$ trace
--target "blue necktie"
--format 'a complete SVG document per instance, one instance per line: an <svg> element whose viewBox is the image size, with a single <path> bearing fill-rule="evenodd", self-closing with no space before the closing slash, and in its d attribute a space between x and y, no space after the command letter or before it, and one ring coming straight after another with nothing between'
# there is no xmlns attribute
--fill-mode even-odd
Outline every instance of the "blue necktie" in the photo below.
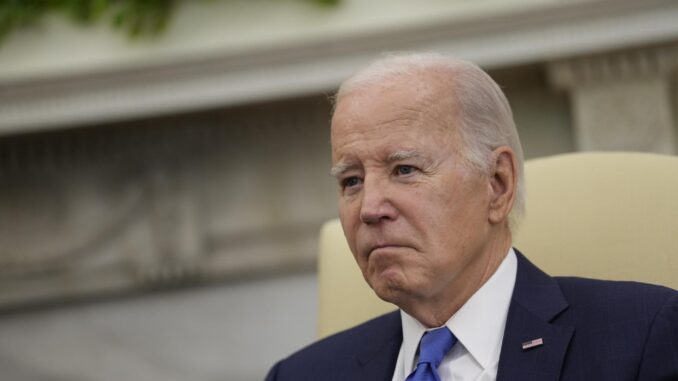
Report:
<svg viewBox="0 0 678 381"><path fill-rule="evenodd" d="M447 327L442 327L431 331L426 332L421 338L419 350L419 358L416 369L407 377L406 381L440 381L440 377L437 371L437 369L445 355L454 345L458 340Z"/></svg>

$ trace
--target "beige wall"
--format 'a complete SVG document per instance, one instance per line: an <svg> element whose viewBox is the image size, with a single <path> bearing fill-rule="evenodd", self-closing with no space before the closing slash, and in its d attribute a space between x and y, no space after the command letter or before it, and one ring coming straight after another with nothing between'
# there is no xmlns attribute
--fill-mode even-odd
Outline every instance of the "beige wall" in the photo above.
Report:
<svg viewBox="0 0 678 381"><path fill-rule="evenodd" d="M324 7L305 0L229 0L225 1L181 1L167 31L161 37L130 42L123 33L115 33L105 24L84 28L72 24L59 16L50 17L41 27L17 32L0 48L0 81L25 78L63 75L102 70L148 65L169 60L182 60L217 54L234 55L274 48L292 47L313 42L321 43L328 39L411 27L436 23L441 21L450 22L480 15L500 14L507 11L557 3L557 0L482 0L478 1L448 0L422 0L415 2L407 0L342 0L338 7Z"/></svg>
<svg viewBox="0 0 678 381"><path fill-rule="evenodd" d="M319 224L336 215L335 183L327 174L330 165L328 93L347 75L384 50L435 50L473 59L488 69L509 98L528 159L582 149L580 129L596 132L604 140L622 135L613 124L595 125L605 114L592 107L579 114L574 107L591 84L588 68L596 68L605 78L595 83L603 104L615 106L609 84L640 83L652 77L650 112L621 109L613 115L646 126L646 115L662 114L661 121L643 137L650 142L675 142L661 147L678 148L678 88L674 7L666 1L596 0L565 2L552 0L480 1L344 0L338 8L322 8L301 0L184 2L167 34L152 40L131 41L101 25L85 30L53 17L41 28L16 33L0 50L0 184L0 222L0 363L9 373L33 380L71 378L96 379L97 367L80 366L74 374L69 363L88 353L93 365L100 361L139 380L211 379L215 373L190 371L209 368L220 375L234 366L236 348L249 342L239 332L261 324L277 335L270 345L288 352L313 335L314 262ZM269 351L266 364L247 363L238 374L241 379L258 379L282 352ZM162 298L148 290L203 285L179 298ZM110 295L146 295L141 303L123 299L111 304ZM188 329L201 339L194 342L175 332ZM200 326L184 326L176 315L190 321L199 315ZM59 304L66 300L100 301L90 304ZM99 342L123 335L122 345ZM634 142L621 140L617 147L635 149ZM625 99L635 104L631 85ZM662 94L665 83L670 83L671 94ZM56 348L61 356L50 356L47 350ZM194 352L200 340L211 341ZM217 289L215 298L200 297ZM156 369L144 367L147 357ZM33 305L33 312L16 306ZM250 309L239 315L232 308ZM137 317L148 324L133 325ZM195 297L203 303L185 303Z"/></svg>
<svg viewBox="0 0 678 381"><path fill-rule="evenodd" d="M552 88L548 82L547 74L543 65L529 65L525 66L493 71L489 72L502 88L508 98L514 113L514 117L524 149L524 154L526 159L575 151L573 132L571 127L570 112L567 94Z"/></svg>

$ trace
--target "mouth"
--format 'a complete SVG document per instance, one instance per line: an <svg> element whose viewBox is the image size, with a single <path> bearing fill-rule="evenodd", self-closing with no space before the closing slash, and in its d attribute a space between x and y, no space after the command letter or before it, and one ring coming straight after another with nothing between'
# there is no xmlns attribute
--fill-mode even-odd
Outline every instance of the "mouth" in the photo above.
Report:
<svg viewBox="0 0 678 381"><path fill-rule="evenodd" d="M394 244L379 244L370 247L368 252L367 254L367 258L376 253L383 252L400 249L405 248L407 248L407 246L400 245Z"/></svg>

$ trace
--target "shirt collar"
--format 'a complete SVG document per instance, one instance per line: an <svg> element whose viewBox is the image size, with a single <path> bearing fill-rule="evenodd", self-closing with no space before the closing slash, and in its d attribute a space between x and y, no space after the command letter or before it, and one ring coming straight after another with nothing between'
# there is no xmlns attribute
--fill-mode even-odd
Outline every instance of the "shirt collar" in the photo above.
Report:
<svg viewBox="0 0 678 381"><path fill-rule="evenodd" d="M487 281L445 324L453 333L475 360L484 368L494 365L498 362L508 310L515 282L517 270L517 259L512 247L502 262L495 272ZM413 369L416 352L422 335L429 329L414 318L401 310L401 315L403 334L403 342L402 347L405 363L409 373Z"/></svg>

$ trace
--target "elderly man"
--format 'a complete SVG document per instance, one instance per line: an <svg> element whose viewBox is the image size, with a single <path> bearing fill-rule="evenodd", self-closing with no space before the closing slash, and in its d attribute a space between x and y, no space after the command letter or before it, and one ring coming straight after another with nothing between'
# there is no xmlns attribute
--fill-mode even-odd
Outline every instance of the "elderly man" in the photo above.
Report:
<svg viewBox="0 0 678 381"><path fill-rule="evenodd" d="M331 129L333 173L339 184L339 216L350 248L365 279L379 297L396 305L401 309L311 345L275 365L266 380L590 380L678 380L678 292L665 288L634 283L548 277L512 247L511 231L523 211L522 151L507 100L495 82L474 64L433 54L390 56L376 62L344 83L338 91Z"/></svg>

